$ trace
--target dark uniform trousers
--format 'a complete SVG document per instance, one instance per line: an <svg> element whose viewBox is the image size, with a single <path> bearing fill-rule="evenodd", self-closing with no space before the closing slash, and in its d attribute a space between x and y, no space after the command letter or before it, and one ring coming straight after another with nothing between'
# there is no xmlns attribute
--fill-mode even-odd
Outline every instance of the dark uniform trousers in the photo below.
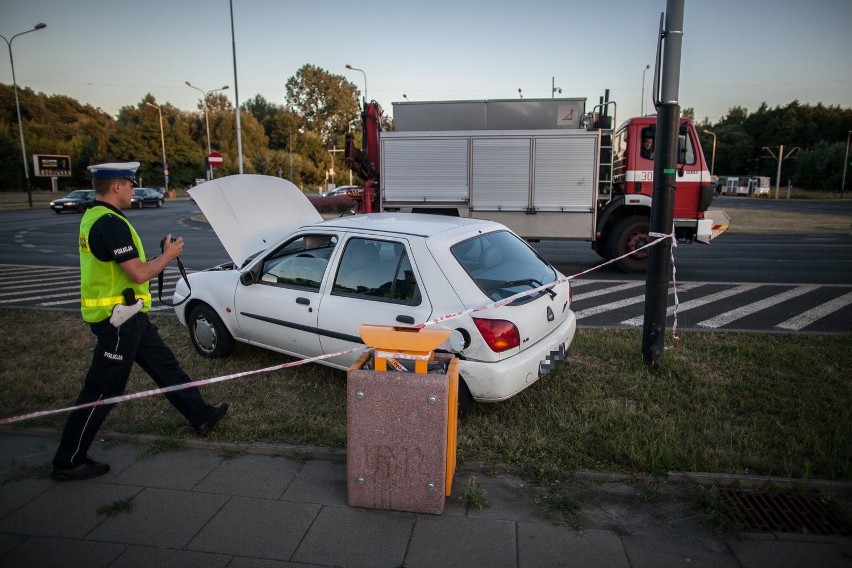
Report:
<svg viewBox="0 0 852 568"><path fill-rule="evenodd" d="M165 343L145 313L138 313L117 329L111 324L108 319L91 325L91 330L97 337L92 363L75 405L123 395L134 362L147 372L160 388L189 382L190 378L182 369L170 348ZM114 404L74 410L69 416L53 463L54 467L67 468L83 462L98 430L112 408ZM205 403L197 388L190 388L164 394L170 402L195 428L211 417L213 408Z"/></svg>

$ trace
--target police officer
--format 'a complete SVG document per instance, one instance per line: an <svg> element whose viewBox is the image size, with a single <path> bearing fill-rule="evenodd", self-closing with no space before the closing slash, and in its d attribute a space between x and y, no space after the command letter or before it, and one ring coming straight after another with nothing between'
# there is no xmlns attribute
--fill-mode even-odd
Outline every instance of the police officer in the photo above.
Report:
<svg viewBox="0 0 852 568"><path fill-rule="evenodd" d="M102 164L90 167L97 199L94 206L86 211L81 221L79 236L79 247L81 274L81 312L97 339L91 366L75 405L80 405L123 394L134 362L147 372L160 387L182 384L190 380L147 316L151 303L149 280L164 270L170 262L181 254L184 244L182 236L172 240L171 235L165 237L163 255L147 260L139 235L120 210L129 208L134 194L135 174L140 162ZM109 464L93 461L87 453L99 428L114 405L102 405L77 410L70 413L53 461L53 478L60 480L75 480L95 477L109 472ZM200 436L206 436L227 412L226 402L213 406L206 404L196 387L164 394L173 406L186 418Z"/></svg>

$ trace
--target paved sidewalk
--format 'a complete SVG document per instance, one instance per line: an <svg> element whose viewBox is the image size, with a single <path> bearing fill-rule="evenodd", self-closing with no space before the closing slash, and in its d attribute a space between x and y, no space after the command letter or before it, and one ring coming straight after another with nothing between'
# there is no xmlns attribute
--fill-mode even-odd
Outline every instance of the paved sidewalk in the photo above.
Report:
<svg viewBox="0 0 852 568"><path fill-rule="evenodd" d="M529 489L518 478L477 476L491 506L467 512L459 500L471 472L459 472L442 515L428 515L360 509L347 506L345 458L342 453L297 454L286 448L266 445L244 446L192 441L191 446L145 455L148 445L138 442L97 442L90 455L113 466L107 475L88 481L57 483L48 478L57 435L0 429L0 567L190 567L291 567L314 566L367 567L610 567L621 568L712 567L717 568L852 567L852 539L752 533L739 539L723 538L702 527L678 500L627 480L602 477L578 482L577 497L582 506L573 528L553 524L529 496Z"/></svg>

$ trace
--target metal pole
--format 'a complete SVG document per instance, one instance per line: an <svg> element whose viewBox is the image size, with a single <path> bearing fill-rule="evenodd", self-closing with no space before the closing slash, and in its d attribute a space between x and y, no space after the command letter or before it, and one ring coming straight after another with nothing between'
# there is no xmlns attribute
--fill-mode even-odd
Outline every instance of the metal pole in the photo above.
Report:
<svg viewBox="0 0 852 568"><path fill-rule="evenodd" d="M782 143L779 150L777 171L776 178L776 186L775 199L778 200L780 195L780 179L782 162L784 154L784 146Z"/></svg>
<svg viewBox="0 0 852 568"><path fill-rule="evenodd" d="M849 157L850 137L852 137L852 131L848 131L847 138L846 152L844 161L844 165L842 183L841 187L840 198L843 199L846 182L846 176L848 165Z"/></svg>
<svg viewBox="0 0 852 568"><path fill-rule="evenodd" d="M169 190L168 165L167 163L164 140L164 134L162 112L160 107L149 102L144 103L153 108L157 109L159 116L159 123L161 135L162 156L164 175L164 183L166 192L170 191Z"/></svg>
<svg viewBox="0 0 852 568"><path fill-rule="evenodd" d="M661 97L657 104L657 124L655 145L654 184L649 230L651 235L669 235L673 230L673 220L680 109L678 99L683 26L684 0L668 0L663 35L665 47L662 69ZM642 354L646 365L654 367L662 364L664 353L666 303L671 272L670 260L672 247L672 238L666 238L649 249L643 329Z"/></svg>
<svg viewBox="0 0 852 568"><path fill-rule="evenodd" d="M46 28L46 24L42 23L38 23L32 29L13 35L8 41L4 36L0 35L7 44L9 55L12 75L17 117L25 177L25 185L27 193L29 207L33 207L32 195L27 156L25 144L19 100L14 65L12 47L12 43L16 37Z"/></svg>
<svg viewBox="0 0 852 568"><path fill-rule="evenodd" d="M641 97L640 116L644 116L645 88L645 76L648 69L650 69L650 64L646 64L643 70L642 84Z"/></svg>
<svg viewBox="0 0 852 568"><path fill-rule="evenodd" d="M209 125L207 100L210 93L226 90L230 87L226 85L221 88L206 91L193 85L189 81L185 81L186 85L202 93L203 99L202 98L205 121L208 153L207 168L207 179L208 181L213 179L213 168L209 163L209 157L212 152L210 132Z"/></svg>
<svg viewBox="0 0 852 568"><path fill-rule="evenodd" d="M363 74L364 78L364 84L365 82L364 89L363 102L365 109L366 107L368 98L367 97L367 77L365 71L359 68L355 68L349 64L346 64L345 67L351 70L359 71Z"/></svg>
<svg viewBox="0 0 852 568"><path fill-rule="evenodd" d="M237 65L234 27L233 8L233 0L229 0L232 38L232 52L234 72L236 119L236 131L238 155L239 174L243 174L243 159L241 133L240 110L238 92Z"/></svg>
<svg viewBox="0 0 852 568"><path fill-rule="evenodd" d="M713 138L712 150L711 165L711 169L710 174L712 178L714 171L715 158L717 137L715 133L711 131L707 130L703 130L701 131L712 136Z"/></svg>

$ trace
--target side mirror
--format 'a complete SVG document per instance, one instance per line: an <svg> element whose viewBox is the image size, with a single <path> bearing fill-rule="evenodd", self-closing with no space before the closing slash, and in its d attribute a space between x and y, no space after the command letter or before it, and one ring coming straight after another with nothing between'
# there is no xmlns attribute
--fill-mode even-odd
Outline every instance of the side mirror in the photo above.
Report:
<svg viewBox="0 0 852 568"><path fill-rule="evenodd" d="M248 272L243 272L240 276L239 280L241 284L245 286L249 286L256 283L256 276L254 271L246 271Z"/></svg>

